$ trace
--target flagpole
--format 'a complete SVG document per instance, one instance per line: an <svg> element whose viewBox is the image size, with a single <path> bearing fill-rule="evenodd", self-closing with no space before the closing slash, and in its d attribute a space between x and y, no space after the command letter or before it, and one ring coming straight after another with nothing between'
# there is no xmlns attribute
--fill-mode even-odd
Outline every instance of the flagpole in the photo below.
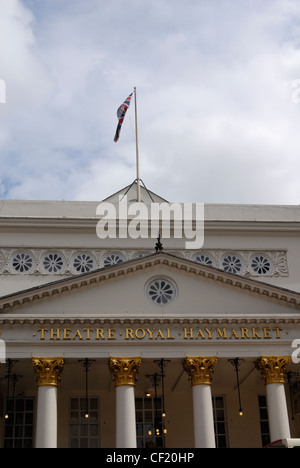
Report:
<svg viewBox="0 0 300 468"><path fill-rule="evenodd" d="M139 158L138 138L138 134L137 115L137 106L136 91L136 87L134 87L135 107L135 120L136 140L136 161L137 189L137 201L140 202L141 202L141 196L140 177Z"/></svg>

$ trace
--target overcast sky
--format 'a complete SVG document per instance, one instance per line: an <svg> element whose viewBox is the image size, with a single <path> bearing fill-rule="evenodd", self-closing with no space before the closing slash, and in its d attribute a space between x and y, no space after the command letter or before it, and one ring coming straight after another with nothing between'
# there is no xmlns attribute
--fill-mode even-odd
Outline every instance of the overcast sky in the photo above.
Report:
<svg viewBox="0 0 300 468"><path fill-rule="evenodd" d="M134 0L0 0L0 79L6 82L6 104L0 104L0 199L101 200L135 180L134 105L127 114L118 144L113 141L117 123L116 110L125 99L137 86L141 176L147 187L170 201L220 203L300 204L300 0Z"/></svg>

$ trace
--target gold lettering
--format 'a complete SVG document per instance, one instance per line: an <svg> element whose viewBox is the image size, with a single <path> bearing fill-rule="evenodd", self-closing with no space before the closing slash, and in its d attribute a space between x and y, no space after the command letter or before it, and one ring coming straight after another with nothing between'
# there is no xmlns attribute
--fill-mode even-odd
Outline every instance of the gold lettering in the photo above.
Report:
<svg viewBox="0 0 300 468"><path fill-rule="evenodd" d="M271 328L263 328L264 335L264 339L270 339L272 338L270 334Z"/></svg>
<svg viewBox="0 0 300 468"><path fill-rule="evenodd" d="M239 339L239 337L235 330L236 329L233 329L229 339L232 339L234 336L235 339Z"/></svg>
<svg viewBox="0 0 300 468"><path fill-rule="evenodd" d="M263 328L255 327L250 328L242 327L238 329L224 328L192 328L183 328L184 340L225 340L229 339L256 340L266 339L264 340L280 339L283 329L278 327L269 328L267 327ZM104 329L100 328L96 329L90 328L78 329L74 331L70 328L54 328L50 329L44 328L40 328L36 330L40 335L40 340L44 342L47 338L53 341L58 341L62 340L66 341L77 340L81 341L85 340L89 341L94 340L117 340L116 329L112 328ZM125 333L125 340L144 340L145 338L151 340L176 340L177 334L171 327L165 329L149 328L140 328L134 329L130 328L122 329L118 335L123 336ZM178 336L182 335L179 329Z"/></svg>
<svg viewBox="0 0 300 468"><path fill-rule="evenodd" d="M155 332L156 328L154 328L151 332L151 330L147 328L146 330L149 335L149 339L152 340L153 338L153 333Z"/></svg>
<svg viewBox="0 0 300 468"><path fill-rule="evenodd" d="M64 333L63 338L63 340L70 340L72 339L69 335L72 330L73 329L70 329L66 328L68 329L63 329Z"/></svg>
<svg viewBox="0 0 300 468"><path fill-rule="evenodd" d="M102 339L100 340L105 340L104 334L104 330L102 329L96 329L96 340Z"/></svg>
<svg viewBox="0 0 300 468"><path fill-rule="evenodd" d="M140 328L138 329L136 329L135 334L135 336L136 338L141 340L145 338L146 331L144 329Z"/></svg>
<svg viewBox="0 0 300 468"><path fill-rule="evenodd" d="M165 337L160 329L159 329L155 338L157 340L159 336L161 339L165 339Z"/></svg>
<svg viewBox="0 0 300 468"><path fill-rule="evenodd" d="M248 328L241 328L241 339L250 339Z"/></svg>
<svg viewBox="0 0 300 468"><path fill-rule="evenodd" d="M282 330L282 328L273 328L273 331L276 331L276 339L280 339L281 338L280 333Z"/></svg>
<svg viewBox="0 0 300 468"><path fill-rule="evenodd" d="M174 338L176 337L171 336L171 329L169 328L167 328L167 339L172 340L176 339Z"/></svg>
<svg viewBox="0 0 300 468"><path fill-rule="evenodd" d="M45 340L45 332L48 332L48 329L38 329L38 332L41 332L41 335L40 340Z"/></svg>
<svg viewBox="0 0 300 468"><path fill-rule="evenodd" d="M90 332L92 332L95 330L93 329L86 328L82 330L85 332L86 332L86 339L89 340L90 340Z"/></svg>
<svg viewBox="0 0 300 468"><path fill-rule="evenodd" d="M53 340L55 339L54 337L56 336L56 340L60 340L60 329L56 329L56 332L54 331L55 329L50 329L50 339Z"/></svg>
<svg viewBox="0 0 300 468"><path fill-rule="evenodd" d="M252 328L252 338L255 339L261 339L261 337L258 333L259 329L260 330L259 326L258 328L254 329L256 328Z"/></svg>
<svg viewBox="0 0 300 468"><path fill-rule="evenodd" d="M132 329L128 328L126 328L126 338L124 339L128 340L130 339L134 340L133 331Z"/></svg>
<svg viewBox="0 0 300 468"><path fill-rule="evenodd" d="M210 331L208 328L205 328L205 332L206 331L208 335L208 339L210 339L211 341L212 337L212 333L214 330L214 329L213 327Z"/></svg>
<svg viewBox="0 0 300 468"><path fill-rule="evenodd" d="M200 336L202 339L206 339L205 336L200 328L199 328L196 338L197 340Z"/></svg>
<svg viewBox="0 0 300 468"><path fill-rule="evenodd" d="M193 339L193 328L188 329L190 330L189 332L187 328L184 328L184 339Z"/></svg>
<svg viewBox="0 0 300 468"><path fill-rule="evenodd" d="M79 340L83 340L80 330L78 329L75 334L73 338L74 341L78 336Z"/></svg>
<svg viewBox="0 0 300 468"><path fill-rule="evenodd" d="M226 328L223 328L223 330L221 330L218 328L216 329L217 333L217 339L227 339L227 332Z"/></svg>
<svg viewBox="0 0 300 468"><path fill-rule="evenodd" d="M108 329L108 340L116 340L116 336L115 338L114 333L117 331L114 329Z"/></svg>

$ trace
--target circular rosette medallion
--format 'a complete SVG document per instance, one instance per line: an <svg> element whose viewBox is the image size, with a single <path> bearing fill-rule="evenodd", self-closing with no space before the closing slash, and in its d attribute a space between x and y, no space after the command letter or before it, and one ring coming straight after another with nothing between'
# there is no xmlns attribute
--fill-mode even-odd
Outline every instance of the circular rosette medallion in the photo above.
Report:
<svg viewBox="0 0 300 468"><path fill-rule="evenodd" d="M147 285L146 288L146 293L149 300L156 305L163 306L171 304L177 297L177 288L173 282L167 278L159 278L151 280Z"/></svg>

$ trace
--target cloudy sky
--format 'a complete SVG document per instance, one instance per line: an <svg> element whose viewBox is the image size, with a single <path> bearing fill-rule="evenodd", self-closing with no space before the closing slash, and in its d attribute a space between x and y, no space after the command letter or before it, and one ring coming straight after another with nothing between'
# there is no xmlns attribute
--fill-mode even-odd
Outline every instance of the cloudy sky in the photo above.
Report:
<svg viewBox="0 0 300 468"><path fill-rule="evenodd" d="M141 176L147 187L171 201L222 203L300 204L300 0L95 0L0 0L0 79L6 83L6 104L0 104L0 199L101 200L135 180L134 106L128 111L118 144L113 141L117 123L116 110L133 89L137 86Z"/></svg>

